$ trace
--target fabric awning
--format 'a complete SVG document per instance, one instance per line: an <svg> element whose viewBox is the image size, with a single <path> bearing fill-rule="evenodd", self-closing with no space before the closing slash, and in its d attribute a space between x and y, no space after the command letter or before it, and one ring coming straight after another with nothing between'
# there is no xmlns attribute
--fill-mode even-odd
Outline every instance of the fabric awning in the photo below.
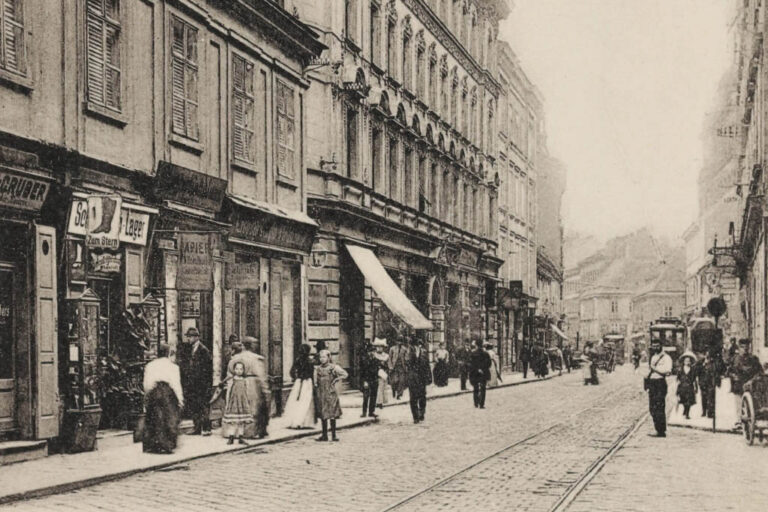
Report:
<svg viewBox="0 0 768 512"><path fill-rule="evenodd" d="M551 324L551 327L554 332L563 339L563 340L568 341L568 336L559 329L555 324Z"/></svg>
<svg viewBox="0 0 768 512"><path fill-rule="evenodd" d="M352 244L345 244L348 252L363 275L390 311L413 329L433 329L433 323L424 317L392 279L376 256L370 249Z"/></svg>

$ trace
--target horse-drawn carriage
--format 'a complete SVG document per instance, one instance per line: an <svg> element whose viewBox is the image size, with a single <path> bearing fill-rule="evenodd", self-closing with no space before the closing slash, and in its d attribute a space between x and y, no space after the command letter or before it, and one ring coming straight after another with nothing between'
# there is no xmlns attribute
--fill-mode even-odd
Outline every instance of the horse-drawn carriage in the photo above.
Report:
<svg viewBox="0 0 768 512"><path fill-rule="evenodd" d="M741 406L741 417L743 432L745 439L748 444L753 445L756 435L760 441L768 437L768 375L761 372L750 380L744 385Z"/></svg>

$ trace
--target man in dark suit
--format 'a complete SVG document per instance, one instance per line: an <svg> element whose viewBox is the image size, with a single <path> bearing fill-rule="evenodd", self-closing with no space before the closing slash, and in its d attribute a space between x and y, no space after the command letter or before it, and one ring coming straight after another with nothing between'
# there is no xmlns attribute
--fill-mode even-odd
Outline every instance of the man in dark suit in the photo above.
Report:
<svg viewBox="0 0 768 512"><path fill-rule="evenodd" d="M410 405L414 423L418 423L425 420L427 385L432 384L432 376L427 351L420 343L418 339L414 337L411 340L412 349L408 351L408 355L406 361L406 383L409 389Z"/></svg>
<svg viewBox="0 0 768 512"><path fill-rule="evenodd" d="M489 355L483 348L483 344L481 340L476 340L476 349L471 353L470 360L470 382L473 387L473 397L475 408L485 409L485 401L487 381L489 380L492 361Z"/></svg>
<svg viewBox="0 0 768 512"><path fill-rule="evenodd" d="M472 351L472 347L468 339L466 340L463 346L458 348L455 355L458 366L460 378L460 390L466 390L466 384L469 372L469 363L470 355Z"/></svg>
<svg viewBox="0 0 768 512"><path fill-rule="evenodd" d="M191 327L186 331L184 340L185 344L181 365L182 381L184 385L184 393L187 411L194 423L193 435L210 435L211 431L210 412L210 401L212 389L213 371L211 354L209 350L200 340L200 334L197 328Z"/></svg>

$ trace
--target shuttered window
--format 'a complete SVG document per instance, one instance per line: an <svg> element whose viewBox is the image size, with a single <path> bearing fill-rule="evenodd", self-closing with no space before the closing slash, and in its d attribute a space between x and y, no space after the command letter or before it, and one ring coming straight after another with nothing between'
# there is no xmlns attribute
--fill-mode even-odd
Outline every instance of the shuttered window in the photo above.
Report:
<svg viewBox="0 0 768 512"><path fill-rule="evenodd" d="M277 109L277 141L278 145L277 158L278 173L283 176L293 179L295 175L295 114L294 110L295 106L294 95L293 89L279 79L276 83Z"/></svg>
<svg viewBox="0 0 768 512"><path fill-rule="evenodd" d="M199 139L198 124L198 29L173 15L171 23L171 60L172 128L173 132L195 140Z"/></svg>
<svg viewBox="0 0 768 512"><path fill-rule="evenodd" d="M0 68L7 71L23 76L27 76L27 57L24 28L23 4L23 0L0 0L2 7L0 14Z"/></svg>
<svg viewBox="0 0 768 512"><path fill-rule="evenodd" d="M87 46L86 59L87 93L88 101L117 111L121 111L121 79L120 56L120 9L119 0L86 0L86 34Z"/></svg>
<svg viewBox="0 0 768 512"><path fill-rule="evenodd" d="M232 59L232 68L233 82L232 86L233 122L233 135L232 145L234 158L253 164L255 156L253 147L254 135L254 108L255 104L254 93L254 67L253 63L234 53Z"/></svg>

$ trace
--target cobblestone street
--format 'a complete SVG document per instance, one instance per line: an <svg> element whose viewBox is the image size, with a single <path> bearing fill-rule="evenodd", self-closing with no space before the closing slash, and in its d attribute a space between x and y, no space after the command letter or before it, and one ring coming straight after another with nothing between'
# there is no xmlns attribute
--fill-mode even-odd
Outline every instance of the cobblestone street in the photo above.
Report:
<svg viewBox="0 0 768 512"><path fill-rule="evenodd" d="M579 373L539 383L490 391L486 410L473 409L469 394L429 402L426 423L413 426L407 405L385 409L378 425L340 432L341 443L319 443L308 439L182 464L163 471L152 472L66 494L11 505L8 510L171 510L225 510L251 503L263 510L380 510L395 505L494 454L501 452L435 489L401 505L407 510L548 510L577 478L645 411L646 404L638 376L624 369L603 379L601 387L583 387Z"/></svg>

